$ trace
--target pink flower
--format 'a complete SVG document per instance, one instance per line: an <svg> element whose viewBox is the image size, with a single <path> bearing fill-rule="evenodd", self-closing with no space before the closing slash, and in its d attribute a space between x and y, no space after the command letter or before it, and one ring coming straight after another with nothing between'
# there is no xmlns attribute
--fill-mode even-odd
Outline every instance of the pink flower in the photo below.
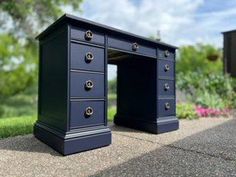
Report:
<svg viewBox="0 0 236 177"><path fill-rule="evenodd" d="M228 116L230 111L230 109L221 109L209 108L205 108L201 106L197 105L199 106L196 106L196 111L199 117L213 117L224 116Z"/></svg>

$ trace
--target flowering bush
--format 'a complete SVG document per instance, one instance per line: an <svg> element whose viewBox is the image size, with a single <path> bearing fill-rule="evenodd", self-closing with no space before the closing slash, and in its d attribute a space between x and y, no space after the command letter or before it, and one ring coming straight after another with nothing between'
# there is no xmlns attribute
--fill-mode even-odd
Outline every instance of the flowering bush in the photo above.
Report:
<svg viewBox="0 0 236 177"><path fill-rule="evenodd" d="M196 112L199 117L217 117L222 116L226 117L224 116L229 116L230 112L230 110L228 109L219 109L211 108L207 108L200 106L196 106Z"/></svg>

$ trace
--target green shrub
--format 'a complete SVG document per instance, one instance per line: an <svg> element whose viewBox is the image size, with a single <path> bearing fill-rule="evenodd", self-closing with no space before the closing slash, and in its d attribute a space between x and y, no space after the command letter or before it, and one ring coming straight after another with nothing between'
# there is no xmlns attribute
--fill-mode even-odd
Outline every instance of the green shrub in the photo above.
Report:
<svg viewBox="0 0 236 177"><path fill-rule="evenodd" d="M184 46L180 48L177 56L177 60L176 69L177 73L182 72L186 73L189 72L198 71L202 73L212 73L219 72L223 70L223 64L221 60L222 56L222 51L214 46L210 45L200 44L198 44L194 46Z"/></svg>
<svg viewBox="0 0 236 177"><path fill-rule="evenodd" d="M202 107L206 107L219 109L223 109L229 106L230 102L230 100L223 100L225 99L220 96L220 95L215 93L205 92L198 91L196 94L197 95L196 98L195 102L197 105L201 105Z"/></svg>
<svg viewBox="0 0 236 177"><path fill-rule="evenodd" d="M116 94L117 84L117 79L112 79L114 80L109 80L108 83L108 92L111 94Z"/></svg>
<svg viewBox="0 0 236 177"><path fill-rule="evenodd" d="M107 118L108 116L108 121L113 121L114 117L116 113L116 106L111 106L108 110L108 114Z"/></svg>
<svg viewBox="0 0 236 177"><path fill-rule="evenodd" d="M0 105L0 117L4 114L4 110L3 106Z"/></svg>
<svg viewBox="0 0 236 177"><path fill-rule="evenodd" d="M6 99L0 99L1 104L0 106L0 118L3 117L15 117L29 115L35 115L37 110L37 95L35 94L22 93L10 97ZM1 111L2 108L3 111Z"/></svg>
<svg viewBox="0 0 236 177"><path fill-rule="evenodd" d="M195 109L195 105L190 103L178 103L176 107L177 115L178 118L181 119L190 119L188 120L197 119L198 117L198 116Z"/></svg>
<svg viewBox="0 0 236 177"><path fill-rule="evenodd" d="M219 73L209 74L198 72L189 72L185 73L181 72L177 74L177 88L184 92L187 96L188 100L196 104L198 104L205 107L217 108L219 109L236 107L236 103L235 99L234 99L236 95L235 90L236 87L235 80L229 76L224 74L221 72Z"/></svg>

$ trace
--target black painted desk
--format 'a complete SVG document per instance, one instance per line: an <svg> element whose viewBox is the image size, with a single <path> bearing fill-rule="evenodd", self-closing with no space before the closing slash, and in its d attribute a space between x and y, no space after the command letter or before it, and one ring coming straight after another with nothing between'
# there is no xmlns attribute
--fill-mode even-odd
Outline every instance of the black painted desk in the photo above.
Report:
<svg viewBox="0 0 236 177"><path fill-rule="evenodd" d="M34 128L34 133L37 138L49 145L61 153L65 155L105 146L111 144L111 132L107 124L107 63L117 65L117 112L114 119L115 124L142 130L156 134L171 131L178 129L178 122L175 111L175 53L176 47L132 34L66 14L59 19L38 36L40 52L39 71L39 86L38 119Z"/></svg>

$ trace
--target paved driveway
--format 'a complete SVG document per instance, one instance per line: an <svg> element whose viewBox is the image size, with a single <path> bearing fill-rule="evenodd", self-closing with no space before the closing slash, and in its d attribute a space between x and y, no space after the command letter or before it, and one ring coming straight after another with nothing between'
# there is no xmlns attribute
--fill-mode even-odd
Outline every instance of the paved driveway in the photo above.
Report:
<svg viewBox="0 0 236 177"><path fill-rule="evenodd" d="M32 135L22 136L0 140L0 176L53 176L57 177L66 176L115 176L119 177L124 176L183 176L236 176L236 119L213 118L211 119L204 119L189 121L180 121L180 130L174 132L157 135L150 134L138 131L111 125L113 142L111 146L64 157L36 139Z"/></svg>

